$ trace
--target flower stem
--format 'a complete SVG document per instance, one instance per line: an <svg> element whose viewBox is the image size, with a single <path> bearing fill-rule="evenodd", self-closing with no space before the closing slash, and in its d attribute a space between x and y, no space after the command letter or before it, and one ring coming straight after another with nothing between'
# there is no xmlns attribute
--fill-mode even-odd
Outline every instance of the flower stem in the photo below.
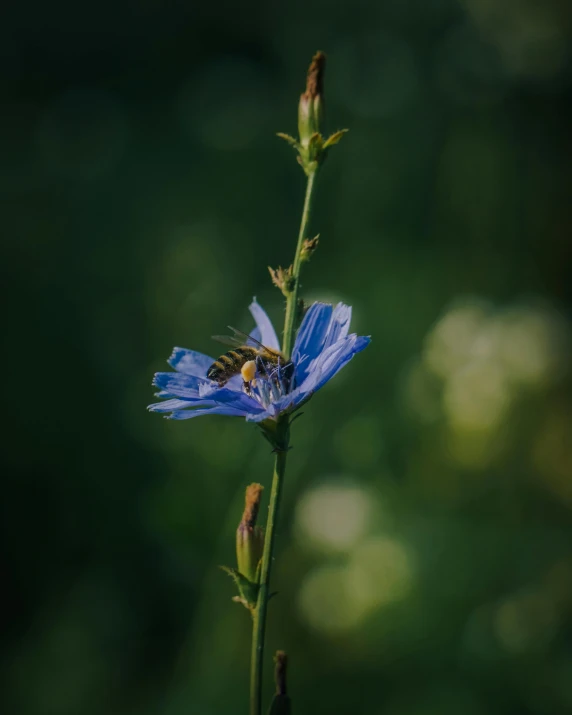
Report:
<svg viewBox="0 0 572 715"><path fill-rule="evenodd" d="M282 489L285 473L287 452L289 448L289 419L287 414L279 418L274 438L276 456L270 497L269 512L265 532L265 539L261 567L257 604L253 614L253 630L251 660L250 695L250 715L261 715L262 695L262 681L264 646L268 602L270 595L270 578L275 538L275 532ZM300 270L302 265L301 254L309 223L317 170L317 166L308 176L304 203L296 250L293 263L293 287L287 298L283 340L283 353L289 359L296 328L296 322Z"/></svg>
<svg viewBox="0 0 572 715"><path fill-rule="evenodd" d="M304 242L309 224L310 219L315 181L317 173L317 167L308 174L305 198L296 250L292 267L292 274L293 282L292 289L287 298L282 351L287 360L291 357L291 351L296 328L296 322L299 285L300 272L302 263L301 256Z"/></svg>
<svg viewBox="0 0 572 715"><path fill-rule="evenodd" d="M275 529L285 472L288 443L288 426L287 417L281 418L278 427L285 442L277 449L270 497L269 512L265 534L265 539L257 604L253 614L253 630L251 664L250 697L250 715L261 715L261 693L267 608L270 592L270 577L275 536Z"/></svg>

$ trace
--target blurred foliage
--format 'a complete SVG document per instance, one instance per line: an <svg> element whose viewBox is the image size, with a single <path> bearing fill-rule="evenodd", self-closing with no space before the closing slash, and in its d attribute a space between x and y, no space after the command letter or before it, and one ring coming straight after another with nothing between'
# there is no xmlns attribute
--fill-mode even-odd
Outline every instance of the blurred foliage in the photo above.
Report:
<svg viewBox="0 0 572 715"><path fill-rule="evenodd" d="M308 60L318 47L327 52L328 129L351 128L321 176L313 228L321 234L319 250L303 276L308 299L344 300L353 305L355 330L373 335L372 346L311 403L296 426L281 521L268 638L267 700L272 692L271 655L278 647L288 652L293 712L383 715L551 715L572 710L572 442L570 237L572 12L562 0L436 0L264 3L119 2L41 4L10 4L2 21L2 171L6 362L2 529L4 566L3 712L21 715L212 715L246 712L249 623L218 563L233 563L234 535L247 482L270 480L271 455L255 430L241 421L217 417L172 424L144 411L153 398L149 380L176 344L214 353L209 337L229 324L250 329L247 305L254 294L279 322L282 296L270 284L266 267L287 264L293 252L304 179L291 151L273 133L295 131L296 106Z"/></svg>

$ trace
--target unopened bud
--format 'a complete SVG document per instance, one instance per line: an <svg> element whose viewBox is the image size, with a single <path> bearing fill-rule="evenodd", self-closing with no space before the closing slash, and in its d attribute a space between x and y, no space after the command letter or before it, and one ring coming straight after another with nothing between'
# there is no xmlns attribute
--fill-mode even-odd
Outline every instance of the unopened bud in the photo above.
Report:
<svg viewBox="0 0 572 715"><path fill-rule="evenodd" d="M317 52L314 56L310 65L307 76L306 89L300 98L298 114L298 126L300 143L303 147L307 147L312 136L321 133L324 114L324 96L323 87L325 68L325 56L323 52Z"/></svg>
<svg viewBox="0 0 572 715"><path fill-rule="evenodd" d="M262 556L264 545L264 533L262 528L256 526L257 518L263 489L262 485L254 483L247 487L245 497L245 506L243 515L236 534L237 559L238 571L252 582L256 582L257 568Z"/></svg>

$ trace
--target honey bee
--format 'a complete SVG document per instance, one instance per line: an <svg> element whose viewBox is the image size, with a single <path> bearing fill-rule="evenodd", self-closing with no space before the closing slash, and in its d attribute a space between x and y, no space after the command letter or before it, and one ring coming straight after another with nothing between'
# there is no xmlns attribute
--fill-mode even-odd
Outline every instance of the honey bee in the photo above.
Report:
<svg viewBox="0 0 572 715"><path fill-rule="evenodd" d="M269 348L245 333L229 326L236 336L213 336L214 340L234 347L222 355L210 366L207 372L207 378L218 383L219 387L223 386L235 375L241 374L245 391L250 394L251 388L256 386L255 376L258 372L261 376L270 378L277 373L276 368L284 368L283 375L289 380L293 372L293 364L287 362L281 352Z"/></svg>

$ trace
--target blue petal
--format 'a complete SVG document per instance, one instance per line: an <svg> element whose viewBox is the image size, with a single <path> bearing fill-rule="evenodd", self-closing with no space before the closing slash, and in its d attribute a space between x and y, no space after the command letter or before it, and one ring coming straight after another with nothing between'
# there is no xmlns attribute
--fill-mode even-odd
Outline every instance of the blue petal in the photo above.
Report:
<svg viewBox="0 0 572 715"><path fill-rule="evenodd" d="M244 393L225 388L221 388L214 393L211 398L217 402L217 403L238 409L245 413L252 412L257 412L263 409L257 401Z"/></svg>
<svg viewBox="0 0 572 715"><path fill-rule="evenodd" d="M242 377L239 384L232 384L229 380L223 388L214 381L203 382L199 387L198 393L203 398L216 399L216 395L220 393L224 395L230 392L241 395L245 393L242 392Z"/></svg>
<svg viewBox="0 0 572 715"><path fill-rule="evenodd" d="M226 384L225 387L231 389L235 391L242 391L243 383L243 379L240 373L231 378Z"/></svg>
<svg viewBox="0 0 572 715"><path fill-rule="evenodd" d="M224 406L244 414L248 413L255 413L263 409L258 402L241 391L225 387L221 388L215 383L204 381L196 377L173 372L173 373L156 373L153 383L159 387L164 388L157 395L161 397L178 398L169 400L170 407L167 402L157 403L150 406L151 411L164 412L190 407L207 406Z"/></svg>
<svg viewBox="0 0 572 715"><path fill-rule="evenodd" d="M250 333L246 344L251 346L255 346L259 343L262 343L262 337L260 329L256 326Z"/></svg>
<svg viewBox="0 0 572 715"><path fill-rule="evenodd" d="M298 333L293 352L293 360L297 367L296 375L298 384L301 384L311 371L313 361L317 359L322 352L347 336L351 319L351 307L339 302L334 309L330 304L314 303L307 312Z"/></svg>
<svg viewBox="0 0 572 715"><path fill-rule="evenodd" d="M306 365L320 354L327 332L330 323L333 310L332 305L316 302L310 306L305 316L298 332L293 351L292 358L295 364L299 363L302 357L306 358L305 363Z"/></svg>
<svg viewBox="0 0 572 715"><path fill-rule="evenodd" d="M301 386L301 391L307 393L314 392L319 389L328 381L334 377L337 372L351 360L353 356L367 347L370 341L370 337L360 336L353 334L339 341L325 350L316 362L312 371Z"/></svg>
<svg viewBox="0 0 572 715"><path fill-rule="evenodd" d="M168 362L176 371L190 375L205 378L209 367L213 364L214 359L201 353L183 348L175 347Z"/></svg>
<svg viewBox="0 0 572 715"><path fill-rule="evenodd" d="M168 395L185 399L197 399L203 396L199 394L199 387L206 382L206 381L191 375L174 372L162 372L155 374L153 381L154 385L162 389L164 396Z"/></svg>
<svg viewBox="0 0 572 715"><path fill-rule="evenodd" d="M249 309L258 327L250 335L260 342L265 346L274 350L280 351L280 345L274 328L267 314L254 298Z"/></svg>
<svg viewBox="0 0 572 715"><path fill-rule="evenodd" d="M238 410L228 407L218 405L213 407L201 409L193 409L174 411L167 419L180 420L185 420L204 415L215 414L235 416L244 417L244 413Z"/></svg>
<svg viewBox="0 0 572 715"><path fill-rule="evenodd" d="M337 373L358 352L364 349L370 343L370 337L358 337L355 333L339 341L325 350L313 363L313 368L302 384L288 395L274 404L280 412L297 406L319 389Z"/></svg>
<svg viewBox="0 0 572 715"><path fill-rule="evenodd" d="M218 404L229 406L240 410L245 413L252 412L257 412L263 409L255 399L247 395L240 389L233 389L228 386L220 387L214 383L201 385L199 392L200 398L213 400Z"/></svg>
<svg viewBox="0 0 572 715"><path fill-rule="evenodd" d="M257 413L250 413L246 415L246 421L258 423L266 419L270 419L275 417L279 411L276 404L270 404L268 408Z"/></svg>
<svg viewBox="0 0 572 715"><path fill-rule="evenodd" d="M323 350L329 347L340 340L344 338L348 335L352 314L352 307L339 302L334 309L331 320L323 347Z"/></svg>
<svg viewBox="0 0 572 715"><path fill-rule="evenodd" d="M155 395L155 397L164 398L170 398L174 397L167 391L165 390L161 390L158 392L154 393Z"/></svg>
<svg viewBox="0 0 572 715"><path fill-rule="evenodd" d="M149 405L147 409L152 412L161 413L184 409L191 407L199 407L214 406L217 404L212 400L204 400L198 399L194 400L170 399Z"/></svg>

